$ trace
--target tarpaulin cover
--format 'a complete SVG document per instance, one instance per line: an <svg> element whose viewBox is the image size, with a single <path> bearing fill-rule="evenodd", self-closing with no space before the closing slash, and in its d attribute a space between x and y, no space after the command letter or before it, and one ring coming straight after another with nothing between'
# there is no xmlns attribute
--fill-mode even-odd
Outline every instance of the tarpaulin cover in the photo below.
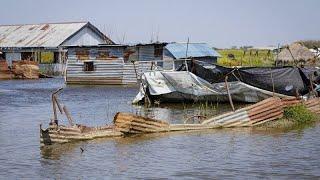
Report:
<svg viewBox="0 0 320 180"><path fill-rule="evenodd" d="M228 102L228 92L226 88L226 84L224 82L220 83L216 83L212 84L190 72L184 71L156 71L152 72L147 72L142 75L143 86L141 86L140 91L132 103L137 103L142 100L145 96L146 91L148 95L151 98L160 100L162 102L167 101L176 101L180 102L187 101L201 101ZM245 102L257 102L272 96L274 95L280 97L286 97L286 96L268 91L263 90L249 85L239 81L228 82L229 90L231 96L234 101Z"/></svg>
<svg viewBox="0 0 320 180"><path fill-rule="evenodd" d="M259 88L273 92L273 90L277 93L293 96L297 95L297 92L302 95L308 94L308 88L310 84L308 77L308 75L313 73L315 70L311 68L284 67L261 67L239 68L228 68L216 65L198 61L194 61L188 65L190 71L191 71L196 75L206 80L211 83L217 83L225 81L225 76L228 75L228 82L240 80L240 81L255 87ZM182 70L184 68L179 68Z"/></svg>
<svg viewBox="0 0 320 180"><path fill-rule="evenodd" d="M290 67L285 67L281 68L242 68L238 70L240 77L239 75L241 81L259 88L264 89L269 91L273 91L273 87L275 92L288 95L294 96L298 93L303 95L308 92L307 86L308 82L303 73L298 68Z"/></svg>

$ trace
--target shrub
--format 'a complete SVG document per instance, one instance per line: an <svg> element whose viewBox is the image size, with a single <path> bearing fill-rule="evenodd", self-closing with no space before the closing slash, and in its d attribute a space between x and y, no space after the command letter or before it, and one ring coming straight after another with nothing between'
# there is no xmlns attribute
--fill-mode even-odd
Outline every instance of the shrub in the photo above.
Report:
<svg viewBox="0 0 320 180"><path fill-rule="evenodd" d="M294 106L285 108L284 113L284 117L293 121L297 123L304 123L311 122L315 121L316 117L316 116L303 105L298 105Z"/></svg>

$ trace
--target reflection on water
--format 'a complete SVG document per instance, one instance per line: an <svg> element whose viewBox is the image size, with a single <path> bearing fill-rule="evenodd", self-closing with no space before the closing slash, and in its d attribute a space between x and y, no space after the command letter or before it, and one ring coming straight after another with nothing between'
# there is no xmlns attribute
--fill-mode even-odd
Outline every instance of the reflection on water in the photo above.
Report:
<svg viewBox="0 0 320 180"><path fill-rule="evenodd" d="M319 139L320 131L319 124L291 129L262 129L256 128L224 129L190 132L179 132L158 134L138 135L122 138L106 138L51 146L40 151L39 144L39 124L47 125L52 114L50 99L51 92L64 85L62 79L44 79L25 81L0 81L0 177L10 178L55 179L87 179L91 178L106 179L168 178L172 179L201 178L206 179L219 178L283 178L288 179L295 178L320 178L320 143ZM142 106L131 106L131 101L138 91L137 87L101 86L67 86L59 97L61 102L67 105L74 119L78 123L94 126L112 123L113 116L117 111L134 113L168 121L172 123L180 123L196 114L209 117L230 110L230 106L226 104L163 104L149 108ZM61 123L67 123L66 118L61 118ZM245 105L237 105L241 107Z"/></svg>

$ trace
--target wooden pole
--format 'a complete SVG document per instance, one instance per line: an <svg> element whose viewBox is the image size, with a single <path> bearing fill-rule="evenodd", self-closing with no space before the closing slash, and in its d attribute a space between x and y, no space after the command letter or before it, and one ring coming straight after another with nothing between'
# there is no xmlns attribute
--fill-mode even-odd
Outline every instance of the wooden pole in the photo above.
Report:
<svg viewBox="0 0 320 180"><path fill-rule="evenodd" d="M274 82L272 70L270 67L271 78L272 82L273 94L273 98L275 95L275 91Z"/></svg>
<svg viewBox="0 0 320 180"><path fill-rule="evenodd" d="M294 61L295 65L297 66L297 62L298 63L295 59L291 51L289 46L287 46L287 48L291 56Z"/></svg>
<svg viewBox="0 0 320 180"><path fill-rule="evenodd" d="M132 61L134 68L135 73L137 81L139 80L138 77L138 75L135 64L135 61Z"/></svg>
<svg viewBox="0 0 320 180"><path fill-rule="evenodd" d="M70 126L73 126L73 121L71 116L69 112L70 111L68 111L66 106L63 106L63 109L69 122Z"/></svg>
<svg viewBox="0 0 320 180"><path fill-rule="evenodd" d="M188 66L187 62L188 54L188 49L189 41L189 37L188 37L186 51L186 57L185 61L186 71L188 71Z"/></svg>
<svg viewBox="0 0 320 180"><path fill-rule="evenodd" d="M55 95L63 89L64 88L59 88L59 89L52 93L51 97L52 99L53 112L54 116L53 118L53 122L50 123L53 123L58 124L57 112L56 111L57 108L56 105L57 107L55 99Z"/></svg>
<svg viewBox="0 0 320 180"><path fill-rule="evenodd" d="M275 63L277 67L278 57L279 53L280 49L279 51L280 47L280 43L278 43L278 47L277 52Z"/></svg>
<svg viewBox="0 0 320 180"><path fill-rule="evenodd" d="M53 118L53 122L50 123L54 123L59 124L57 123L58 121L56 109L56 106L55 101L54 94L52 94L52 99L53 113L54 117Z"/></svg>
<svg viewBox="0 0 320 180"><path fill-rule="evenodd" d="M61 114L63 114L63 110L60 104L56 95L54 95L54 99L57 106Z"/></svg>
<svg viewBox="0 0 320 180"><path fill-rule="evenodd" d="M310 84L312 93L314 93L313 80L313 74L310 74L309 77ZM316 98L317 96L317 94L319 93L315 93Z"/></svg>
<svg viewBox="0 0 320 180"><path fill-rule="evenodd" d="M141 75L141 79L140 82L141 80L141 85L145 95L145 105L146 103L148 107L149 106L151 105L151 100L150 100L148 95L144 86L144 84L142 80L142 76Z"/></svg>
<svg viewBox="0 0 320 180"><path fill-rule="evenodd" d="M229 89L229 86L227 80L228 80L228 76L225 77L225 82L228 95L229 101L233 111L235 111L235 110L232 99Z"/></svg>

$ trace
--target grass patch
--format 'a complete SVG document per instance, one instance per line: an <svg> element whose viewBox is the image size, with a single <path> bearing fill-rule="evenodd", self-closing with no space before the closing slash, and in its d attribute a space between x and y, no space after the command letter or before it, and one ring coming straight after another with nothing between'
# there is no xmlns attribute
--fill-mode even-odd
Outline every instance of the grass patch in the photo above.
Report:
<svg viewBox="0 0 320 180"><path fill-rule="evenodd" d="M296 105L296 106L285 108L284 113L284 118L290 119L296 123L306 123L313 122L317 119L316 118L315 114L310 111L303 105Z"/></svg>
<svg viewBox="0 0 320 180"><path fill-rule="evenodd" d="M267 50L253 50L233 49L224 49L222 50L218 50L219 53L222 57L218 59L218 63L219 65L232 67L233 66L272 66L274 63L274 55L271 50L271 53ZM231 53L234 57L235 58L230 58L229 56Z"/></svg>
<svg viewBox="0 0 320 180"><path fill-rule="evenodd" d="M303 105L295 105L297 106L288 107L284 109L284 114L283 118L265 123L257 127L270 128L276 128L287 129L291 128L304 126L309 125L319 120L320 120L320 118L310 111Z"/></svg>

